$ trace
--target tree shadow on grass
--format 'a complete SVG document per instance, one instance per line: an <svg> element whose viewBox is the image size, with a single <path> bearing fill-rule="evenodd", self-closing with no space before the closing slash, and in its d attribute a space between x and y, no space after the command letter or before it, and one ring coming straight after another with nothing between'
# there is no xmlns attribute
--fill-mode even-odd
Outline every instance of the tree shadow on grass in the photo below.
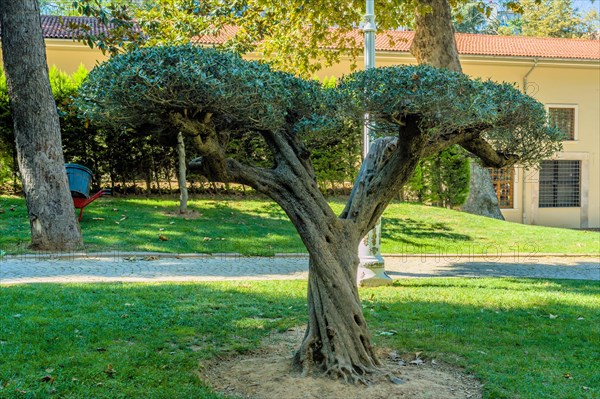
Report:
<svg viewBox="0 0 600 399"><path fill-rule="evenodd" d="M383 218L382 239L395 241L413 245L420 245L425 240L433 242L460 242L473 241L474 237L467 235L454 232L454 228L446 223L437 222L433 223L411 218ZM412 240L407 237L413 237L419 240Z"/></svg>

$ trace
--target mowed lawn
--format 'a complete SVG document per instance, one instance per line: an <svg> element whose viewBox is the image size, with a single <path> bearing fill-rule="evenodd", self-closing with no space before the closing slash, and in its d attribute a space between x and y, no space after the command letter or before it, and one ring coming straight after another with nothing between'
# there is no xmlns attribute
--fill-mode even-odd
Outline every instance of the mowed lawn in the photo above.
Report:
<svg viewBox="0 0 600 399"><path fill-rule="evenodd" d="M266 335L306 324L306 283L299 281L172 284L78 284L60 285L40 284L0 287L0 398L152 398L156 399L223 398L200 379L198 371L207 360L255 350ZM434 359L461 366L482 382L485 398L528 399L598 398L600 394L600 287L597 282L523 279L454 279L398 280L390 287L362 289L363 309L376 345L391 348L401 353L421 352L420 357L428 361Z"/></svg>
<svg viewBox="0 0 600 399"><path fill-rule="evenodd" d="M81 225L87 251L153 251L173 253L211 253L236 252L245 255L271 255L275 253L294 253L306 251L299 237L283 211L273 202L261 199L211 198L192 199L190 206L191 214L184 218L177 214L178 203L175 199L117 198L104 197L87 207ZM525 256L546 253L600 254L600 232L523 225L475 216L461 212L409 203L392 203L383 216L382 253L395 253L482 254L494 257L499 254L518 254ZM0 195L0 227L0 250L10 253L25 251L29 242L29 226L24 199ZM339 213L345 205L340 201L331 201L332 207Z"/></svg>

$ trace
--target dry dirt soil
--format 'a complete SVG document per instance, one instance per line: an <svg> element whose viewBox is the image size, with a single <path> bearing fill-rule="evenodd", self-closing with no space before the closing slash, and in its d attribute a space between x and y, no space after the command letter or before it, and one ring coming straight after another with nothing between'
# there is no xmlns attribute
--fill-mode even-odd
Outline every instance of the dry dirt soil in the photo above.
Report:
<svg viewBox="0 0 600 399"><path fill-rule="evenodd" d="M271 399L360 399L478 399L482 397L480 383L461 369L434 359L422 359L419 354L411 353L402 354L384 349L379 350L379 356L383 363L379 374L371 376L371 385L354 385L324 377L303 377L291 368L291 359L303 336L304 328L298 327L281 334L273 334L267 338L260 349L251 353L214 361L200 365L200 377L216 390L233 398Z"/></svg>

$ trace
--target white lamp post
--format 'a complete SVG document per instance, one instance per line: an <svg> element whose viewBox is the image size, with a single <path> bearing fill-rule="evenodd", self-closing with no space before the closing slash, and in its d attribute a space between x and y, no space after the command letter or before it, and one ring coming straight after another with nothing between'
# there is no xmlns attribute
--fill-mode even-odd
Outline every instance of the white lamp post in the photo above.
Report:
<svg viewBox="0 0 600 399"><path fill-rule="evenodd" d="M358 273L358 279L361 286L370 286L387 285L392 283L392 279L385 273L384 260L381 255L380 248L381 221L378 221L376 227L367 234L359 244L358 253L360 259L360 263ZM375 68L375 39L376 27L374 9L374 0L366 0L366 11L363 28L364 34L364 65L365 69ZM369 115L365 114L363 141L363 160L367 156L369 149L372 134L369 119Z"/></svg>

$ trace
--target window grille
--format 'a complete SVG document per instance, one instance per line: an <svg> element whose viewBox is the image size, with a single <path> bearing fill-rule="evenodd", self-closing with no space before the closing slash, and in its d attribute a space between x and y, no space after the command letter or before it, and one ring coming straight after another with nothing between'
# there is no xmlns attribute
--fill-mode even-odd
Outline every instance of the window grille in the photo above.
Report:
<svg viewBox="0 0 600 399"><path fill-rule="evenodd" d="M497 196L500 208L513 208L514 206L513 202L514 186L514 168L489 168L489 170L494 188Z"/></svg>
<svg viewBox="0 0 600 399"><path fill-rule="evenodd" d="M580 161L568 160L559 160L557 161L543 161L541 164L539 187L539 207L544 208L567 207L580 207Z"/></svg>
<svg viewBox="0 0 600 399"><path fill-rule="evenodd" d="M560 131L563 135L565 140L575 140L575 108L553 107L549 107L549 113L551 124Z"/></svg>

